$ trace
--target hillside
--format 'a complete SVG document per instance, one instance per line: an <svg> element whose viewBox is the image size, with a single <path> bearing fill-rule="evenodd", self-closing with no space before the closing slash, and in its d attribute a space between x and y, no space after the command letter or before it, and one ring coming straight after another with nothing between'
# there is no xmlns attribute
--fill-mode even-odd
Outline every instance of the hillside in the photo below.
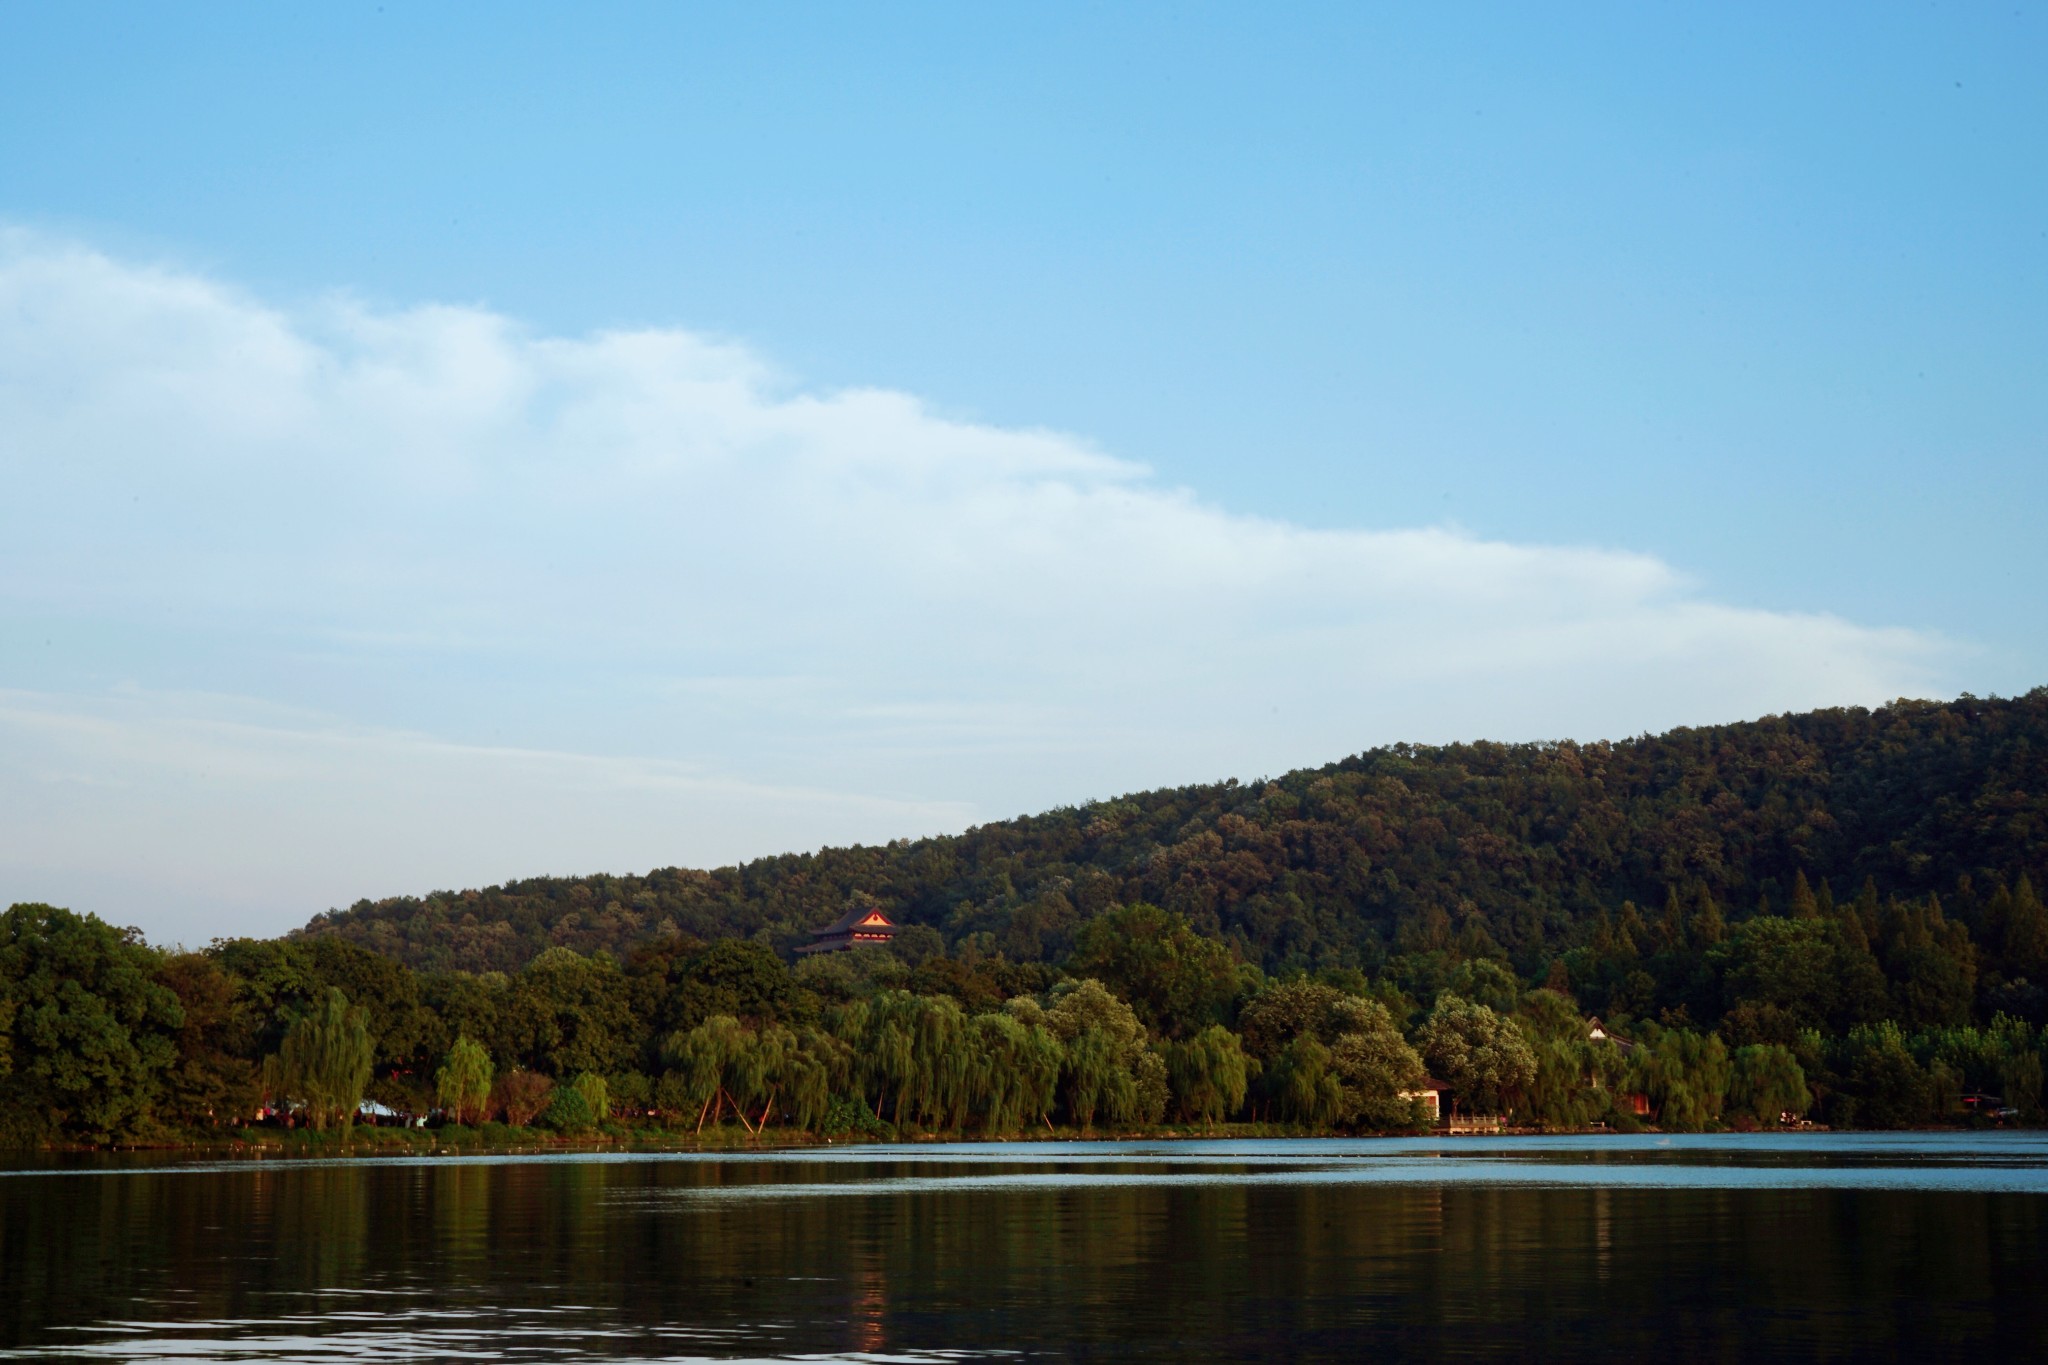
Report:
<svg viewBox="0 0 2048 1365"><path fill-rule="evenodd" d="M1801 873L1825 896L1850 896L1870 882L1880 897L1944 896L1950 914L1981 934L1985 890L2048 869L2048 687L2018 697L1828 710L1607 743L1395 745L1255 785L1228 783L1156 791L982 826L964 834L761 859L738 867L519 881L485 889L365 902L316 917L299 935L341 937L423 969L516 970L548 946L621 953L650 936L750 937L786 953L858 895L875 898L928 945L1035 962L1063 958L1078 927L1110 906L1147 899L1177 911L1266 970L1354 968L1378 974L1393 954L1448 949L1453 957L1504 955L1527 977L1568 948L1587 946L1629 902L1655 910L1676 892L1692 905L1703 892L1739 920L1761 904L1784 908Z"/></svg>

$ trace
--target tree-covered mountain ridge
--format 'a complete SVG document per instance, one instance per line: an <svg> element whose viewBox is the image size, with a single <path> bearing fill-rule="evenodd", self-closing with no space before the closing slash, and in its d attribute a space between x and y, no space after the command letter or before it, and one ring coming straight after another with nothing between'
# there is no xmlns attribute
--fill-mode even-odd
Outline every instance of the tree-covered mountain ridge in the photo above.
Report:
<svg viewBox="0 0 2048 1365"><path fill-rule="evenodd" d="M858 897L879 904L908 929L906 948L1020 962L1064 960L1082 926L1112 907L1146 901L1166 907L1272 976L1300 970L1408 974L1425 963L1501 957L1537 981L1568 954L1582 976L1622 938L1645 951L1660 906L1668 938L1701 906L1721 920L1790 912L1809 886L1826 902L1858 896L1875 926L1874 899L1921 903L1982 941L1999 969L1998 891L2048 867L2048 686L2020 696L1830 709L1609 742L1398 744L1258 783L1226 782L1158 790L977 826L966 833L769 857L723 869L524 879L485 889L366 901L318 916L293 937L338 936L423 970L516 971L551 946L624 955L650 938L751 939L786 955Z"/></svg>

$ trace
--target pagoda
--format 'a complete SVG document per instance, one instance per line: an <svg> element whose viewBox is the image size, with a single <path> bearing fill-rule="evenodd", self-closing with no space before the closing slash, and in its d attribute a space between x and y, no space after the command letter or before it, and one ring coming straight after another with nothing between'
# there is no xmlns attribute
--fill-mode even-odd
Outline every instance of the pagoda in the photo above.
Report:
<svg viewBox="0 0 2048 1365"><path fill-rule="evenodd" d="M826 928L813 931L815 941L796 950L799 955L847 950L857 946L887 944L899 929L880 909L870 906L855 906Z"/></svg>

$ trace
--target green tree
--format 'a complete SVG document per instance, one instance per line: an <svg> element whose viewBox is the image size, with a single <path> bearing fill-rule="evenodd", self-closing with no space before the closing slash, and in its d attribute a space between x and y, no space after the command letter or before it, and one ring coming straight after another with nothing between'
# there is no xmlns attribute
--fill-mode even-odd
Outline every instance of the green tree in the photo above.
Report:
<svg viewBox="0 0 2048 1365"><path fill-rule="evenodd" d="M591 1104L591 1096L587 1090L574 1084L563 1084L554 1087L540 1121L546 1127L566 1135L575 1135L587 1132L601 1120L601 1113Z"/></svg>
<svg viewBox="0 0 2048 1365"><path fill-rule="evenodd" d="M696 1129L700 1131L707 1120L715 1125L726 1104L740 1112L741 1100L733 1097L731 1091L738 1088L745 1097L758 1083L758 1069L754 1053L752 1032L730 1015L713 1015L690 1029L673 1032L663 1045L662 1054L671 1069L669 1101L680 1109L694 1106Z"/></svg>
<svg viewBox="0 0 2048 1365"><path fill-rule="evenodd" d="M94 1139L136 1132L150 1123L175 1060L175 1034L184 1022L178 996L158 980L159 957L132 931L124 933L95 918L40 904L16 904L0 916L0 1140L37 1141L54 1130Z"/></svg>
<svg viewBox="0 0 2048 1365"><path fill-rule="evenodd" d="M1887 1020L1853 1029L1837 1048L1836 1070L1841 1090L1837 1103L1841 1123L1870 1128L1899 1128L1929 1121L1933 1116L1934 1086L1929 1073L1916 1061L1898 1024Z"/></svg>
<svg viewBox="0 0 2048 1365"><path fill-rule="evenodd" d="M1130 1006L1093 979L1061 981L1052 991L1050 1007L1044 1011L1044 1023L1065 1047L1070 1115L1084 1128L1091 1126L1098 1107L1115 1124L1159 1122L1169 1098L1165 1062L1150 1046L1149 1034Z"/></svg>
<svg viewBox="0 0 2048 1365"><path fill-rule="evenodd" d="M1886 938L1882 958L1893 999L1892 1015L1906 1025L1957 1025L1967 1023L1975 992L1977 971L1975 950L1964 925L1946 918L1939 897L1930 895L1920 902L1887 904L1880 921Z"/></svg>
<svg viewBox="0 0 2048 1365"><path fill-rule="evenodd" d="M391 957L332 935L319 935L298 941L305 953L313 982L312 999L315 1004L329 989L340 988L354 1006L363 1012L365 1025L377 1045L373 1063L381 1075L394 1068L417 1068L423 1075L433 1055L427 1048L433 1021L422 1000L419 980L410 967Z"/></svg>
<svg viewBox="0 0 2048 1365"><path fill-rule="evenodd" d="M501 1074L493 1088L489 1104L490 1111L503 1114L506 1123L518 1127L530 1125L547 1108L554 1085L548 1077L525 1069L515 1068Z"/></svg>
<svg viewBox="0 0 2048 1365"><path fill-rule="evenodd" d="M2012 977L2048 981L2048 914L2030 878L2022 872L2015 886L2008 890L2002 887L1994 897L1990 917L2000 950L2005 973Z"/></svg>
<svg viewBox="0 0 2048 1365"><path fill-rule="evenodd" d="M552 948L535 958L510 984L502 1014L504 1032L511 1055L523 1063L561 1078L588 1071L601 1073L623 1069L632 1061L635 1048L626 981L616 963L607 956L586 957L566 948Z"/></svg>
<svg viewBox="0 0 2048 1365"><path fill-rule="evenodd" d="M1311 1128L1327 1128L1335 1125L1343 1114L1345 1096L1342 1081L1333 1070L1331 1050L1312 1034L1304 1033L1284 1044L1266 1071L1267 1086L1282 1119Z"/></svg>
<svg viewBox="0 0 2048 1365"><path fill-rule="evenodd" d="M972 1024L984 1072L979 1088L984 1132L1005 1134L1045 1120L1054 1108L1064 1055L1060 1043L1040 1018L1028 1021L1020 1012L1003 1011L976 1015Z"/></svg>
<svg viewBox="0 0 2048 1365"><path fill-rule="evenodd" d="M175 1058L165 1075L164 1115L178 1122L206 1128L244 1123L258 1107L259 1084L254 1055L260 1024L239 994L237 980L212 957L199 953L180 953L164 958L157 978L177 996L184 1017L175 1039Z"/></svg>
<svg viewBox="0 0 2048 1365"><path fill-rule="evenodd" d="M1387 1014L1383 1007L1326 983L1300 978L1268 985L1246 1004L1239 1021L1239 1029L1248 1053L1267 1061L1277 1056L1287 1043L1300 1036L1311 1036L1328 1046L1344 1033L1380 1027Z"/></svg>
<svg viewBox="0 0 2048 1365"><path fill-rule="evenodd" d="M465 1035L456 1040L436 1075L437 1097L441 1107L458 1123L471 1124L479 1122L487 1110L492 1090L493 1068L489 1055L481 1045Z"/></svg>
<svg viewBox="0 0 2048 1365"><path fill-rule="evenodd" d="M1347 1125L1381 1131L1417 1127L1426 1120L1419 1096L1425 1076L1422 1058L1402 1037L1387 1010L1376 1002L1360 1001L1366 1008L1357 1012L1329 1047L1331 1069L1342 1089L1339 1120Z"/></svg>
<svg viewBox="0 0 2048 1365"><path fill-rule="evenodd" d="M1110 909L1081 929L1067 968L1076 977L1097 979L1129 1005L1149 1030L1168 1038L1190 1037L1212 1023L1222 1023L1238 988L1237 965L1227 946L1196 933L1184 916L1144 902Z"/></svg>
<svg viewBox="0 0 2048 1365"><path fill-rule="evenodd" d="M604 1077L594 1072L586 1071L578 1075L569 1088L580 1094L594 1122L603 1122L610 1117L611 1103L608 1083Z"/></svg>
<svg viewBox="0 0 2048 1365"><path fill-rule="evenodd" d="M1784 1016L1792 1033L1802 1028L1837 1030L1884 1015L1886 1008L1886 976L1849 922L1807 917L1795 919L1759 918L1740 925L1725 942L1710 952L1710 959L1723 975L1725 995L1732 1009L1747 1007L1752 1014L1766 1011Z"/></svg>
<svg viewBox="0 0 2048 1365"><path fill-rule="evenodd" d="M287 1031L269 1073L280 1096L301 1106L306 1121L316 1129L351 1125L373 1072L374 1043L361 1010L351 1005L340 988L331 988L323 1004L296 1020Z"/></svg>
<svg viewBox="0 0 2048 1365"><path fill-rule="evenodd" d="M1247 1061L1238 1036L1214 1023L1191 1038L1166 1046L1166 1061L1174 1103L1185 1121L1212 1125L1234 1114L1244 1102L1248 1079Z"/></svg>
<svg viewBox="0 0 2048 1365"><path fill-rule="evenodd" d="M1580 1128L1608 1115L1613 1105L1613 1092L1622 1079L1626 1065L1619 1047L1611 1038L1596 1040L1589 1037L1588 1022L1570 997L1551 988L1527 992L1514 1021L1526 1038L1536 1062L1536 1072L1517 1110L1518 1118L1549 1128Z"/></svg>
<svg viewBox="0 0 2048 1365"><path fill-rule="evenodd" d="M1416 1038L1421 1055L1431 1070L1452 1088L1456 1104L1474 1113L1491 1114L1507 1109L1535 1078L1536 1060L1522 1034L1511 1022L1489 1008L1447 992L1440 997Z"/></svg>
<svg viewBox="0 0 2048 1365"><path fill-rule="evenodd" d="M1725 1106L1732 1072L1725 1046L1717 1035L1676 1028L1664 1028L1646 1022L1629 1061L1628 1082L1648 1097L1657 1114L1658 1126L1673 1131L1700 1131L1718 1122Z"/></svg>
<svg viewBox="0 0 2048 1365"><path fill-rule="evenodd" d="M788 968L765 945L741 939L723 939L680 959L672 973L669 991L652 1023L662 1034L689 1029L715 1015L731 1017L752 1028L769 1023L813 1022L818 1012L816 999L794 981Z"/></svg>
<svg viewBox="0 0 2048 1365"><path fill-rule="evenodd" d="M1783 1114L1803 1115L1813 1102L1803 1069L1790 1049L1779 1044L1754 1044L1738 1048L1733 1055L1727 1104L1762 1127L1778 1126Z"/></svg>

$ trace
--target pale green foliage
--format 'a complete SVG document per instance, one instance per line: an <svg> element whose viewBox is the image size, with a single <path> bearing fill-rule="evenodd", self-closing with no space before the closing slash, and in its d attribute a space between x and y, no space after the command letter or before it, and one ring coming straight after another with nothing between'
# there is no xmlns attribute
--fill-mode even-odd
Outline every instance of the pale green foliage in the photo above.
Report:
<svg viewBox="0 0 2048 1365"><path fill-rule="evenodd" d="M1761 1126L1777 1126L1783 1114L1802 1115L1813 1103L1802 1068L1790 1050L1779 1044L1754 1044L1738 1048L1732 1055L1727 1107L1750 1118Z"/></svg>
<svg viewBox="0 0 2048 1365"><path fill-rule="evenodd" d="M716 1120L729 1108L750 1131L765 1127L781 1112L799 1127L810 1128L822 1121L836 1092L845 1085L852 1071L853 1048L845 1041L815 1029L796 1031L776 1023L751 1030L730 1016L713 1015L694 1028L672 1034L662 1049L671 1069L656 1086L660 1107L683 1118L695 1111L697 1125Z"/></svg>
<svg viewBox="0 0 2048 1365"><path fill-rule="evenodd" d="M831 1106L834 1094L842 1088L852 1068L852 1051L844 1042L821 1030L807 1029L793 1036L785 1048L779 1078L791 1121L798 1128L814 1129L822 1123Z"/></svg>
<svg viewBox="0 0 2048 1365"><path fill-rule="evenodd" d="M1026 1017L1031 1012L1008 1010L977 1015L972 1023L978 1060L977 1079L984 1132L999 1133L1010 1132L1043 1119L1054 1107L1063 1058L1062 1046L1044 1024ZM1043 1015L1031 1003L1040 1020Z"/></svg>
<svg viewBox="0 0 2048 1365"><path fill-rule="evenodd" d="M1113 1124L1155 1123L1162 1117L1169 1097L1165 1061L1149 1046L1149 1034L1130 1007L1093 979L1061 982L1052 993L1052 1006L1045 1011L1046 1026L1066 1046L1067 1072L1064 1084L1071 1119L1087 1129L1099 1111Z"/></svg>
<svg viewBox="0 0 2048 1365"><path fill-rule="evenodd" d="M350 1005L342 991L333 987L321 1004L291 1025L268 1072L280 1096L301 1106L307 1122L317 1129L351 1124L371 1075L374 1045L361 1010Z"/></svg>
<svg viewBox="0 0 2048 1365"><path fill-rule="evenodd" d="M2041 1037L2027 1022L2001 1013L1987 1027L1955 1026L1924 1030L1911 1041L1914 1054L1930 1071L1942 1066L1968 1089L1995 1092L2029 1121L2039 1116L2042 1092Z"/></svg>
<svg viewBox="0 0 2048 1365"><path fill-rule="evenodd" d="M1188 1040L1167 1046L1166 1059L1174 1101L1184 1120L1211 1125L1230 1116L1243 1104L1248 1082L1248 1062L1237 1036L1219 1025L1210 1025Z"/></svg>
<svg viewBox="0 0 2048 1365"><path fill-rule="evenodd" d="M458 1123L471 1124L478 1122L486 1111L492 1089L493 1069L490 1057L481 1045L465 1035L458 1037L436 1075L436 1093L440 1106Z"/></svg>
<svg viewBox="0 0 2048 1365"><path fill-rule="evenodd" d="M749 1055L752 1050L753 1035L731 1016L714 1014L690 1030L673 1033L663 1045L663 1058L672 1068L661 1084L665 1102L678 1109L695 1108L700 1126L715 1102L722 1106L732 1088L747 1091L758 1070Z"/></svg>
<svg viewBox="0 0 2048 1365"><path fill-rule="evenodd" d="M1719 1036L1644 1024L1635 1050L1629 1057L1628 1083L1646 1095L1655 1110L1659 1127L1671 1131L1699 1131L1720 1120L1732 1077L1731 1062Z"/></svg>
<svg viewBox="0 0 2048 1365"><path fill-rule="evenodd" d="M610 1116L610 1097L608 1083L602 1075L586 1071L576 1077L571 1087L582 1096L589 1111L596 1121L603 1121Z"/></svg>
<svg viewBox="0 0 2048 1365"><path fill-rule="evenodd" d="M1535 1062L1535 1072L1517 1107L1518 1119L1546 1127L1580 1128L1606 1116L1613 1103L1613 1093L1622 1081L1626 1065L1619 1047L1611 1039L1591 1040L1587 1035L1587 1021L1568 997L1547 988L1526 992L1514 1023L1523 1032Z"/></svg>
<svg viewBox="0 0 2048 1365"><path fill-rule="evenodd" d="M1343 1084L1331 1067L1331 1051L1312 1034L1304 1033L1286 1044L1268 1069L1268 1084L1279 1105L1280 1116L1292 1122L1313 1127L1334 1126L1344 1108Z"/></svg>

